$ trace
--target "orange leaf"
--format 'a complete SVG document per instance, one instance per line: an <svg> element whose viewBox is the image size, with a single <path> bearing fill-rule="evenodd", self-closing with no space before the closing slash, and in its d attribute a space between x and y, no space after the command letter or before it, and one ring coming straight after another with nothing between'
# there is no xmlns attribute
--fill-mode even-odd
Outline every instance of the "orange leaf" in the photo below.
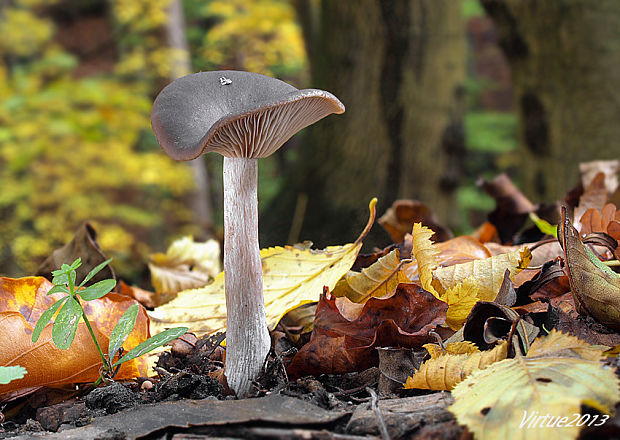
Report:
<svg viewBox="0 0 620 440"><path fill-rule="evenodd" d="M60 350L55 347L51 338L52 322L46 326L36 343L31 340L33 329L41 314L52 304L64 295L60 293L46 295L53 285L43 277L27 277L18 279L0 278L0 366L20 365L26 368L28 372L23 378L0 386L0 395L9 393L18 394L20 390L45 386L95 381L98 377L101 360L85 325L80 322L73 345L67 350ZM83 306L102 349L106 352L109 342L108 336L122 315L135 301L123 295L111 293L95 301L83 302ZM140 308L135 327L124 344L124 349L129 350L149 337L148 318L144 309ZM126 379L146 374L146 362L139 359L123 363L116 379Z"/></svg>

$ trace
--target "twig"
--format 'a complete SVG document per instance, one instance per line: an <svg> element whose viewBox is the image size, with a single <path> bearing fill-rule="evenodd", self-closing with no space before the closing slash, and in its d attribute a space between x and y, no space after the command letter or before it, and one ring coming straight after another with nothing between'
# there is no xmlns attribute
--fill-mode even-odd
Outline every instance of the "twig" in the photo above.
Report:
<svg viewBox="0 0 620 440"><path fill-rule="evenodd" d="M374 413L377 420L377 424L381 435L384 440L390 440L390 436L386 426L384 420L381 410L378 405L378 398L375 392L372 388L367 387L366 391L371 395L370 408Z"/></svg>

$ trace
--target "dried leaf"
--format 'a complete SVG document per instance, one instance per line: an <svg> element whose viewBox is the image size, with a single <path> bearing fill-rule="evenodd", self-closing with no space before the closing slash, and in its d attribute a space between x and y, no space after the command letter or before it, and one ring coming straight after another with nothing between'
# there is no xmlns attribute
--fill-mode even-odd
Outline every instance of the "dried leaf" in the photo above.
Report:
<svg viewBox="0 0 620 440"><path fill-rule="evenodd" d="M399 243L403 241L406 234L412 230L414 223L419 222L427 226L435 233L434 240L437 242L442 242L451 238L452 234L448 229L440 225L434 212L425 204L415 200L396 200L383 216L378 219L378 223L389 233L394 243Z"/></svg>
<svg viewBox="0 0 620 440"><path fill-rule="evenodd" d="M582 242L577 231L572 225L566 213L566 209L562 208L563 218L559 235L565 254L570 284L577 311L581 314L589 315L611 328L620 329L620 276L603 264Z"/></svg>
<svg viewBox="0 0 620 440"><path fill-rule="evenodd" d="M260 251L263 271L263 292L269 329L273 330L281 318L289 311L301 305L317 301L325 285L333 289L338 281L352 266L362 246L361 241L374 222L376 198L369 204L370 214L368 224L356 242L340 246L330 246L322 250L310 250L311 244L268 248ZM188 326L192 332L199 336L225 330L226 323L226 306L224 286L224 272L221 272L211 284L199 289L181 291L175 299L149 313L151 320L151 331L155 334L169 327Z"/></svg>
<svg viewBox="0 0 620 440"><path fill-rule="evenodd" d="M94 268L105 261L106 259L96 240L97 235L94 227L85 221L79 227L71 241L62 247L55 250L52 253L38 268L36 275L45 277L51 281L51 272L59 268L61 264L74 261L79 257L82 264L77 270L77 279L82 280ZM108 265L86 284L90 285L105 279L116 279L111 265Z"/></svg>
<svg viewBox="0 0 620 440"><path fill-rule="evenodd" d="M314 330L310 342L303 346L293 359L288 370L290 376L297 377L308 374L318 375L323 373L336 374L361 370L377 365L378 357L374 347L420 347L430 339L428 333L444 322L446 305L415 284L400 284L392 296L381 298L371 298L363 305L352 303L345 298L335 298L328 293L322 296L317 307ZM343 303L353 305L360 310L348 318L342 311Z"/></svg>
<svg viewBox="0 0 620 440"><path fill-rule="evenodd" d="M547 440L576 438L580 428L574 423L570 426L566 426L574 414L579 414L583 402L605 413L609 412L620 398L619 383L613 371L603 366L592 354L596 351L600 357L601 350L596 350L574 337L552 331L549 336L535 342L527 356L500 361L472 374L451 391L456 402L448 408L456 417L459 423L464 424L479 439L543 439ZM575 353L584 355L575 357ZM567 351L573 355L567 356Z"/></svg>
<svg viewBox="0 0 620 440"><path fill-rule="evenodd" d="M95 381L99 376L98 370L101 365L101 360L84 323L78 325L75 340L68 350L57 349L52 342L52 324L47 324L37 342L33 344L31 338L34 326L43 312L53 303L64 295L59 293L47 294L53 284L41 277L28 277L18 279L0 278L0 366L21 365L30 372L22 379L0 386L0 394L4 394L25 388ZM82 303L97 338L102 347L108 347L108 336L124 312L136 302L123 295L111 293L102 298ZM141 307L136 325L123 345L128 351L149 337L148 330L148 317ZM127 379L146 374L146 365L144 360L129 361L119 370L118 379Z"/></svg>
<svg viewBox="0 0 620 440"><path fill-rule="evenodd" d="M149 265L152 283L159 298L155 298L158 306L171 300L180 291L204 286L220 272L220 250L219 243L212 239L202 243L194 242L191 237L185 237L175 241L170 245L165 254L160 253L152 255Z"/></svg>
<svg viewBox="0 0 620 440"><path fill-rule="evenodd" d="M508 342L504 341L491 350L482 352L476 349L472 352L472 345L461 343L456 347L449 347L453 344L448 344L446 348L447 353L443 354L437 346L428 351L432 358L427 360L414 375L408 378L404 385L405 389L451 390L473 372L486 367L507 357ZM459 351L466 351L461 355Z"/></svg>
<svg viewBox="0 0 620 440"><path fill-rule="evenodd" d="M393 291L399 283L407 283L411 282L402 269L404 262L400 260L399 250L395 249L387 255L378 259L374 264L358 273L356 272L350 272L337 283L332 293L335 297L345 297L354 302L358 303L362 303L366 301L371 297L382 297L387 295Z"/></svg>
<svg viewBox="0 0 620 440"><path fill-rule="evenodd" d="M449 304L447 324L454 330L458 329L465 321L471 309L476 302L482 300L493 301L499 292L504 279L504 274L507 269L513 276L517 270L527 266L531 258L531 253L526 249L518 250L504 254L445 267L438 267L438 257L440 252L429 239L433 232L419 224L415 224L413 230L413 255L417 262L420 280L424 289L430 292L439 299Z"/></svg>
<svg viewBox="0 0 620 440"><path fill-rule="evenodd" d="M528 266L532 256L528 248L524 248L514 251L498 255L481 260L475 260L470 262L439 268L433 272L433 277L440 282L443 288L447 290L469 278L474 277L478 282L478 298L481 300L493 301L497 295L502 285L504 278L504 274L507 269L510 273L510 279L513 280L516 273Z"/></svg>

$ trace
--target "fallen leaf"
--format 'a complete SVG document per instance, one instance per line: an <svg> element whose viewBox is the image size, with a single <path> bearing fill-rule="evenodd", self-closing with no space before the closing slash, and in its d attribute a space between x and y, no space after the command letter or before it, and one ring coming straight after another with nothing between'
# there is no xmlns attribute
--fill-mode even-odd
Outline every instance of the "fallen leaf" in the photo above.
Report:
<svg viewBox="0 0 620 440"><path fill-rule="evenodd" d="M119 293L126 295L134 299L144 306L148 308L153 308L157 305L155 301L156 293L142 289L136 286L131 286L127 284L121 280L118 285Z"/></svg>
<svg viewBox="0 0 620 440"><path fill-rule="evenodd" d="M567 269L569 273L569 280L576 308L580 314L589 315L611 328L620 329L620 276L606 266L583 244L577 231L571 223L564 207L563 211L563 218L559 234L560 240L565 253Z"/></svg>
<svg viewBox="0 0 620 440"><path fill-rule="evenodd" d="M445 267L437 268L433 273L433 277L441 283L443 289L447 290L469 278L473 278L477 280L478 292L478 298L482 300L493 301L497 295L501 287L504 280L504 274L507 269L510 274L510 279L513 280L516 273L528 266L532 256L528 248L523 248L515 251L502 254L480 260L475 260L468 262Z"/></svg>
<svg viewBox="0 0 620 440"><path fill-rule="evenodd" d="M521 192L512 182L506 174L503 173L488 181L481 179L476 183L488 194L495 199L496 204L496 208L488 217L490 222L496 227L502 242L510 242L515 233L520 230L528 218L529 214L535 210L534 206Z"/></svg>
<svg viewBox="0 0 620 440"><path fill-rule="evenodd" d="M387 295L393 291L399 283L409 283L411 282L402 269L407 260L400 260L399 250L395 249L387 255L378 259L374 264L358 273L356 272L350 272L341 279L336 285L332 293L335 297L345 297L354 302L358 303L362 303L366 301L371 297L382 297Z"/></svg>
<svg viewBox="0 0 620 440"><path fill-rule="evenodd" d="M159 253L151 255L151 261L149 267L151 274L151 280L156 292L159 296L156 300L157 305L163 304L175 297L178 292L204 286L220 272L220 250L219 243L215 240L211 239L201 243L193 241L192 237L184 237L173 242L164 254Z"/></svg>
<svg viewBox="0 0 620 440"><path fill-rule="evenodd" d="M441 251L429 240L433 232L416 222L413 229L413 256L417 262L419 277L423 288L449 305L447 323L453 330L457 330L464 322L475 303L481 300L493 301L501 288L506 270L510 272L512 278L519 269L527 266L532 255L527 248L495 256L439 268L438 257Z"/></svg>
<svg viewBox="0 0 620 440"><path fill-rule="evenodd" d="M607 190L605 184L605 174L602 172L598 172L588 185L584 185L585 190L579 199L579 203L574 212L574 216L576 223L574 226L578 229L582 229L578 220L590 209L601 210L607 202Z"/></svg>
<svg viewBox="0 0 620 440"><path fill-rule="evenodd" d="M47 294L53 285L43 277L27 277L18 279L0 278L0 366L22 365L30 373L6 385L0 385L0 394L5 395L22 389L82 382L92 382L98 378L101 360L84 322L79 324L74 342L68 350L57 349L52 342L52 323L46 326L35 344L31 340L33 329L41 314L53 303L62 297L62 293ZM102 347L108 347L108 337L121 315L136 302L122 295L111 293L102 298L82 303L97 339ZM148 338L148 318L143 308L140 309L135 327L123 345L125 349L129 350ZM127 379L147 374L145 360L139 359L126 362L119 371L116 379Z"/></svg>
<svg viewBox="0 0 620 440"><path fill-rule="evenodd" d="M507 357L508 342L504 341L491 350L481 352L471 344L457 343L457 347L452 347L453 344L447 344L445 355L438 346L431 344L425 345L432 358L422 364L419 370L412 376L408 377L404 385L405 389L451 390L473 372L486 367Z"/></svg>
<svg viewBox="0 0 620 440"><path fill-rule="evenodd" d="M322 296L317 306L314 328L310 342L303 346L293 359L288 370L290 377L297 377L308 374L318 375L323 373L336 374L362 370L378 364L378 356L373 347L395 347L418 348L430 340L429 332L445 321L446 304L436 298L415 284L400 284L392 296L381 298L371 298L363 305L352 303L345 298L335 298L327 292ZM342 311L343 303L353 305L359 310L348 317Z"/></svg>
<svg viewBox="0 0 620 440"><path fill-rule="evenodd" d="M51 255L41 264L37 270L36 275L44 277L52 281L51 272L59 268L64 263L75 261L77 258L81 258L81 265L77 270L77 279L82 280L94 268L105 261L106 259L96 240L97 235L93 226L84 221L79 227L71 241L65 245L53 251ZM114 272L111 265L107 265L86 284L90 285L105 279L116 279Z"/></svg>
<svg viewBox="0 0 620 440"><path fill-rule="evenodd" d="M578 419L582 404L585 403L604 413L608 413L620 398L619 383L612 369L604 368L600 362L601 350L596 350L574 337L552 331L550 335L536 340L527 356L500 361L472 374L451 391L456 402L448 408L461 424L465 425L479 439L543 439L548 440L576 438L580 429L575 423L567 427L569 420Z"/></svg>
<svg viewBox="0 0 620 440"><path fill-rule="evenodd" d="M452 233L446 228L440 225L436 216L432 209L423 203L416 200L396 200L383 216L378 219L378 223L389 233L394 243L399 243L403 241L406 234L410 233L414 223L419 222L430 228L435 234L433 239L437 242L442 242L452 238Z"/></svg>
<svg viewBox="0 0 620 440"><path fill-rule="evenodd" d="M340 246L330 246L322 250L309 249L311 244L268 248L260 251L263 274L263 291L268 325L270 330L274 329L281 318L289 311L304 304L318 301L324 286L333 289L342 276L347 273L352 266L362 246L361 241L374 222L376 198L369 204L370 214L368 223L358 239L353 243ZM226 306L224 286L224 272L221 272L211 284L199 289L180 291L175 299L149 313L151 320L151 333L156 334L167 328L179 326L188 326L192 332L199 336L225 330L226 322Z"/></svg>

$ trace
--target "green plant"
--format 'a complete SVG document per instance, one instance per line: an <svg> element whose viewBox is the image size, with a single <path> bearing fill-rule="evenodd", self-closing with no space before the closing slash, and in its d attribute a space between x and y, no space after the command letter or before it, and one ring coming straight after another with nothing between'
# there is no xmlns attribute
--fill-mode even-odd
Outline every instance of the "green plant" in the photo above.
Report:
<svg viewBox="0 0 620 440"><path fill-rule="evenodd" d="M97 380L96 385L104 378L113 378L120 364L139 357L156 348L184 334L188 329L187 327L171 328L146 340L119 358L116 362L111 363L121 348L134 327L139 309L138 303L130 306L119 320L110 335L108 353L104 355L80 301L91 301L102 297L109 293L116 286L116 281L112 279L106 279L86 287L84 286L112 260L110 259L100 264L90 271L80 284L76 286L76 269L81 266L81 259L77 258L71 265L63 264L60 269L53 271L52 287L47 294L62 292L68 294L57 301L43 313L35 326L32 337L33 342L37 341L42 331L58 310L52 329L52 339L56 347L64 350L70 347L74 339L77 328L82 317L94 342L103 364L101 372L102 376Z"/></svg>

